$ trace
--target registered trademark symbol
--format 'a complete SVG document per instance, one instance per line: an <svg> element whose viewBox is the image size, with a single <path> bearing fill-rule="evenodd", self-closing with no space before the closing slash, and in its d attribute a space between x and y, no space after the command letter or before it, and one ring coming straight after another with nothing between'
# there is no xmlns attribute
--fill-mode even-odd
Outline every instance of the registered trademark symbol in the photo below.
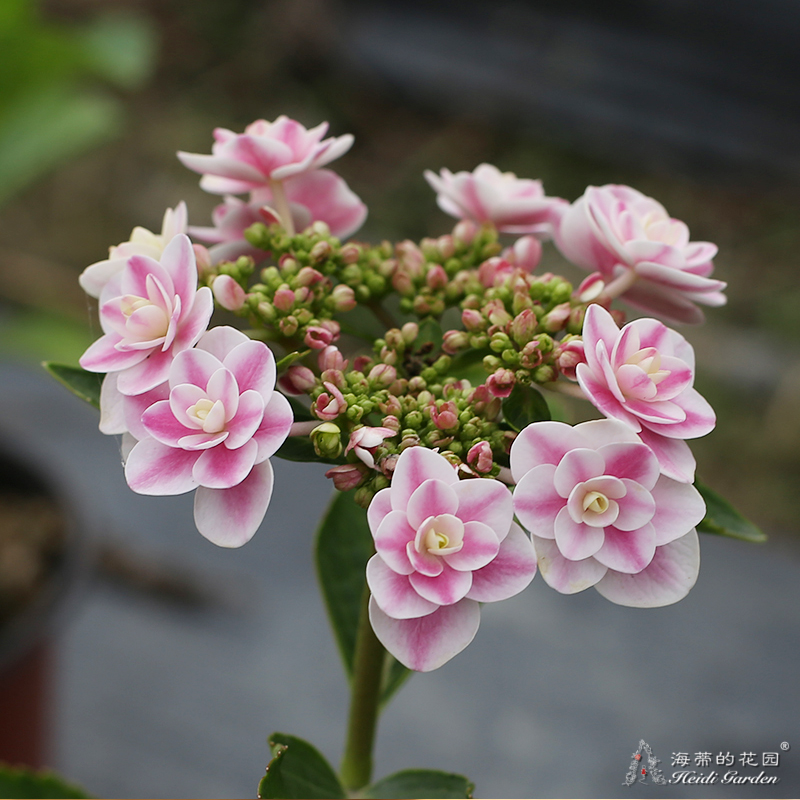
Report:
<svg viewBox="0 0 800 800"><path fill-rule="evenodd" d="M783 741L780 745L781 750L786 751L790 750L790 746L787 741Z"/></svg>

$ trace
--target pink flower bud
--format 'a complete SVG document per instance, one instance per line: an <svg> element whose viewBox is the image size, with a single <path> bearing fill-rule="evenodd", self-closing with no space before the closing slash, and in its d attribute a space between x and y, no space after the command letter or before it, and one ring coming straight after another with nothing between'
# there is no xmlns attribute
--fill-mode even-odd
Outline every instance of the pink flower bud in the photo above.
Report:
<svg viewBox="0 0 800 800"><path fill-rule="evenodd" d="M220 306L230 311L236 311L242 308L245 302L246 296L245 292L239 284L229 275L218 275L214 280L211 287L215 298Z"/></svg>
<svg viewBox="0 0 800 800"><path fill-rule="evenodd" d="M399 416L402 412L403 407L397 395L390 394L386 401L378 404L379 409L385 414L395 417ZM391 427L390 425L386 425L386 427Z"/></svg>
<svg viewBox="0 0 800 800"><path fill-rule="evenodd" d="M426 276L426 282L429 288L434 290L446 287L449 280L447 274L441 265L435 264L429 269Z"/></svg>
<svg viewBox="0 0 800 800"><path fill-rule="evenodd" d="M315 284L324 279L324 276L318 271L310 267L303 267L295 278L295 281L298 286L310 286Z"/></svg>
<svg viewBox="0 0 800 800"><path fill-rule="evenodd" d="M416 244L410 240L406 240L396 244L395 251L400 267L410 274L413 277L419 277L422 273L422 267L425 262L425 258L422 252Z"/></svg>
<svg viewBox="0 0 800 800"><path fill-rule="evenodd" d="M417 323L409 322L403 325L401 329L402 336L406 344L410 344L414 342L419 334L419 327Z"/></svg>
<svg viewBox="0 0 800 800"><path fill-rule="evenodd" d="M535 236L527 235L519 238L510 249L503 254L517 267L523 270L527 273L532 273L538 265L541 259L542 253L542 246L539 240Z"/></svg>
<svg viewBox="0 0 800 800"><path fill-rule="evenodd" d="M462 220L453 228L453 239L458 244L468 245L472 243L478 230L477 226L470 220Z"/></svg>
<svg viewBox="0 0 800 800"><path fill-rule="evenodd" d="M470 338L469 334L465 331L453 330L449 330L444 333L442 347L443 351L450 355L454 355L468 347Z"/></svg>
<svg viewBox="0 0 800 800"><path fill-rule="evenodd" d="M482 313L475 309L466 308L462 313L462 322L467 331L474 332L484 331L487 326L486 321Z"/></svg>
<svg viewBox="0 0 800 800"><path fill-rule="evenodd" d="M448 234L440 236L437 240L437 247L442 259L450 259L455 253L455 244L452 236Z"/></svg>
<svg viewBox="0 0 800 800"><path fill-rule="evenodd" d="M299 325L295 316L291 315L279 321L279 328L284 336L293 336L297 331Z"/></svg>
<svg viewBox="0 0 800 800"><path fill-rule="evenodd" d="M331 298L334 304L335 311L340 312L346 312L352 310L356 305L356 300L354 291L351 287L344 284L340 284L335 286L331 293Z"/></svg>
<svg viewBox="0 0 800 800"><path fill-rule="evenodd" d="M543 354L540 348L540 343L537 341L529 341L523 348L520 354L520 365L526 369L534 369L542 363L543 359Z"/></svg>
<svg viewBox="0 0 800 800"><path fill-rule="evenodd" d="M458 426L458 410L454 402L450 401L445 401L438 410L435 406L431 407L431 419L438 428L442 430L450 430Z"/></svg>
<svg viewBox="0 0 800 800"><path fill-rule="evenodd" d="M490 445L485 441L481 441L476 444L468 451L467 458L467 463L471 465L477 472L484 473L490 472L493 466L493 455Z"/></svg>
<svg viewBox="0 0 800 800"><path fill-rule="evenodd" d="M353 450L358 458L370 468L375 467L374 456L374 452L376 447L380 446L385 438L393 438L397 432L387 427L374 427L364 426L353 431L351 434L349 442L345 450L345 454Z"/></svg>
<svg viewBox="0 0 800 800"><path fill-rule="evenodd" d="M376 364L370 371L368 375L368 380L373 381L380 386L387 387L393 383L397 377L396 368L388 364Z"/></svg>
<svg viewBox="0 0 800 800"><path fill-rule="evenodd" d="M320 326L308 326L304 339L304 343L310 348L318 350L322 350L330 345L333 339L331 332Z"/></svg>
<svg viewBox="0 0 800 800"><path fill-rule="evenodd" d="M319 327L323 328L331 333L334 342L339 339L341 329L340 324L334 320L326 319L319 322Z"/></svg>
<svg viewBox="0 0 800 800"><path fill-rule="evenodd" d="M323 384L328 391L319 395L312 405L312 411L318 418L324 421L330 421L334 420L347 409L347 404L339 388L330 382L325 382Z"/></svg>
<svg viewBox="0 0 800 800"><path fill-rule="evenodd" d="M412 296L415 292L415 287L413 279L409 273L403 269L398 269L392 277L392 287L402 296Z"/></svg>
<svg viewBox="0 0 800 800"><path fill-rule="evenodd" d="M360 246L354 243L348 243L341 248L340 254L342 259L345 264L349 264L356 263L360 257L361 251Z"/></svg>
<svg viewBox="0 0 800 800"><path fill-rule="evenodd" d="M300 365L293 365L288 368L287 372L278 379L278 384L285 393L292 395L300 395L308 393L316 384L316 379L314 373L307 367Z"/></svg>
<svg viewBox="0 0 800 800"><path fill-rule="evenodd" d="M332 383L342 390L346 388L347 382L344 374L341 370L331 369L323 371L320 377L323 382L328 382Z"/></svg>
<svg viewBox="0 0 800 800"><path fill-rule="evenodd" d="M524 345L528 343L536 332L538 325L538 321L534 312L530 309L525 309L516 316L511 323L509 333L518 345Z"/></svg>
<svg viewBox="0 0 800 800"><path fill-rule="evenodd" d="M192 246L195 256L198 275L202 277L206 275L212 266L210 253L206 247L200 244L193 244Z"/></svg>
<svg viewBox="0 0 800 800"><path fill-rule="evenodd" d="M372 363L372 357L365 355L360 355L355 358L353 367L356 372L364 372L367 367Z"/></svg>
<svg viewBox="0 0 800 800"><path fill-rule="evenodd" d="M294 293L296 302L302 304L308 299L310 295L310 291L308 287L302 286L294 290Z"/></svg>
<svg viewBox="0 0 800 800"><path fill-rule="evenodd" d="M401 424L397 417L393 415L389 415L384 417L382 421L382 426L385 428L390 429L396 432L400 432Z"/></svg>
<svg viewBox="0 0 800 800"><path fill-rule="evenodd" d="M273 305L280 311L287 312L291 310L295 302L295 293L284 284L283 286L276 291L273 301Z"/></svg>
<svg viewBox="0 0 800 800"><path fill-rule="evenodd" d="M488 377L486 384L491 394L498 398L507 398L511 393L515 384L515 376L513 370L501 368Z"/></svg>
<svg viewBox="0 0 800 800"><path fill-rule="evenodd" d="M555 333L563 329L570 317L572 309L568 301L556 306L541 319L541 326L547 333Z"/></svg>
<svg viewBox="0 0 800 800"><path fill-rule="evenodd" d="M320 351L317 358L320 371L331 370L339 370L343 371L346 367L348 362L343 357L341 353L337 347L333 345L329 345Z"/></svg>
<svg viewBox="0 0 800 800"><path fill-rule="evenodd" d="M382 459L379 465L381 470L385 477L391 479L395 469L399 456L398 454L392 454Z"/></svg>
<svg viewBox="0 0 800 800"><path fill-rule="evenodd" d="M577 381L576 371L578 364L585 363L584 342L579 338L575 338L564 342L559 343L556 348L556 353L555 362L559 370L564 377L574 381Z"/></svg>
<svg viewBox="0 0 800 800"><path fill-rule="evenodd" d="M364 480L369 471L366 466L362 464L346 464L339 466L333 467L325 473L325 476L333 481L334 487L339 491L349 491L358 487Z"/></svg>
<svg viewBox="0 0 800 800"><path fill-rule="evenodd" d="M491 324L499 329L503 328L511 322L512 317L505 308L504 304L499 300L490 300L483 309L484 314L488 317Z"/></svg>

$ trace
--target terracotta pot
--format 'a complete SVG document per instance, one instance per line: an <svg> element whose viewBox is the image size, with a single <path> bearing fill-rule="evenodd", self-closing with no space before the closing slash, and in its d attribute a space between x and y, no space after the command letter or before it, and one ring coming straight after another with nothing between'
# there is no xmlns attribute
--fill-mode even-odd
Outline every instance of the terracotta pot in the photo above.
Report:
<svg viewBox="0 0 800 800"><path fill-rule="evenodd" d="M87 538L75 510L58 489L56 482L42 467L20 453L18 446L13 453L0 450L0 493L24 498L24 502L42 503L61 530L56 548L49 551L44 576L36 583L36 592L8 617L0 622L0 757L0 761L39 768L49 765L49 755L53 688L53 633L88 571Z"/></svg>

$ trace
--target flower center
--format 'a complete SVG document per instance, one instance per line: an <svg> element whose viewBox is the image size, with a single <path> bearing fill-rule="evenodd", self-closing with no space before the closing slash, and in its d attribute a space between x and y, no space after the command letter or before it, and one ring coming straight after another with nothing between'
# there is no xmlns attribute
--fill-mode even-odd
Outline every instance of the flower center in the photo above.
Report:
<svg viewBox="0 0 800 800"><path fill-rule="evenodd" d="M661 354L653 347L648 347L636 351L626 359L625 364L636 369L618 372L620 390L626 398L645 400L654 400L658 393L657 386L671 374L670 370L661 368Z"/></svg>
<svg viewBox="0 0 800 800"><path fill-rule="evenodd" d="M596 491L591 491L584 496L583 505L584 512L591 512L596 514L605 512L609 507L609 500L603 493Z"/></svg>
<svg viewBox="0 0 800 800"><path fill-rule="evenodd" d="M187 410L187 415L198 423L205 433L218 433L224 430L225 426L225 410L223 404L219 400L215 402L207 398L202 398Z"/></svg>
<svg viewBox="0 0 800 800"><path fill-rule="evenodd" d="M420 553L426 553L431 555L442 556L458 552L463 548L464 525L462 521L453 515L444 514L436 516L428 517L418 529L414 544L416 550Z"/></svg>

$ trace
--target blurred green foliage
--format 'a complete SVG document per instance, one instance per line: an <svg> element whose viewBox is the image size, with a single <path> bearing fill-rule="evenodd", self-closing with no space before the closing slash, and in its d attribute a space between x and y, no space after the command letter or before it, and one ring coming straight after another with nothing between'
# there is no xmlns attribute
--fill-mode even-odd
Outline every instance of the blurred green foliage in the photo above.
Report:
<svg viewBox="0 0 800 800"><path fill-rule="evenodd" d="M145 17L129 13L104 12L82 27L70 27L44 21L35 0L4 0L0 5L0 204L31 182L65 161L112 137L120 131L123 114L123 102L108 88L132 89L141 85L151 74L156 50L155 30Z"/></svg>

